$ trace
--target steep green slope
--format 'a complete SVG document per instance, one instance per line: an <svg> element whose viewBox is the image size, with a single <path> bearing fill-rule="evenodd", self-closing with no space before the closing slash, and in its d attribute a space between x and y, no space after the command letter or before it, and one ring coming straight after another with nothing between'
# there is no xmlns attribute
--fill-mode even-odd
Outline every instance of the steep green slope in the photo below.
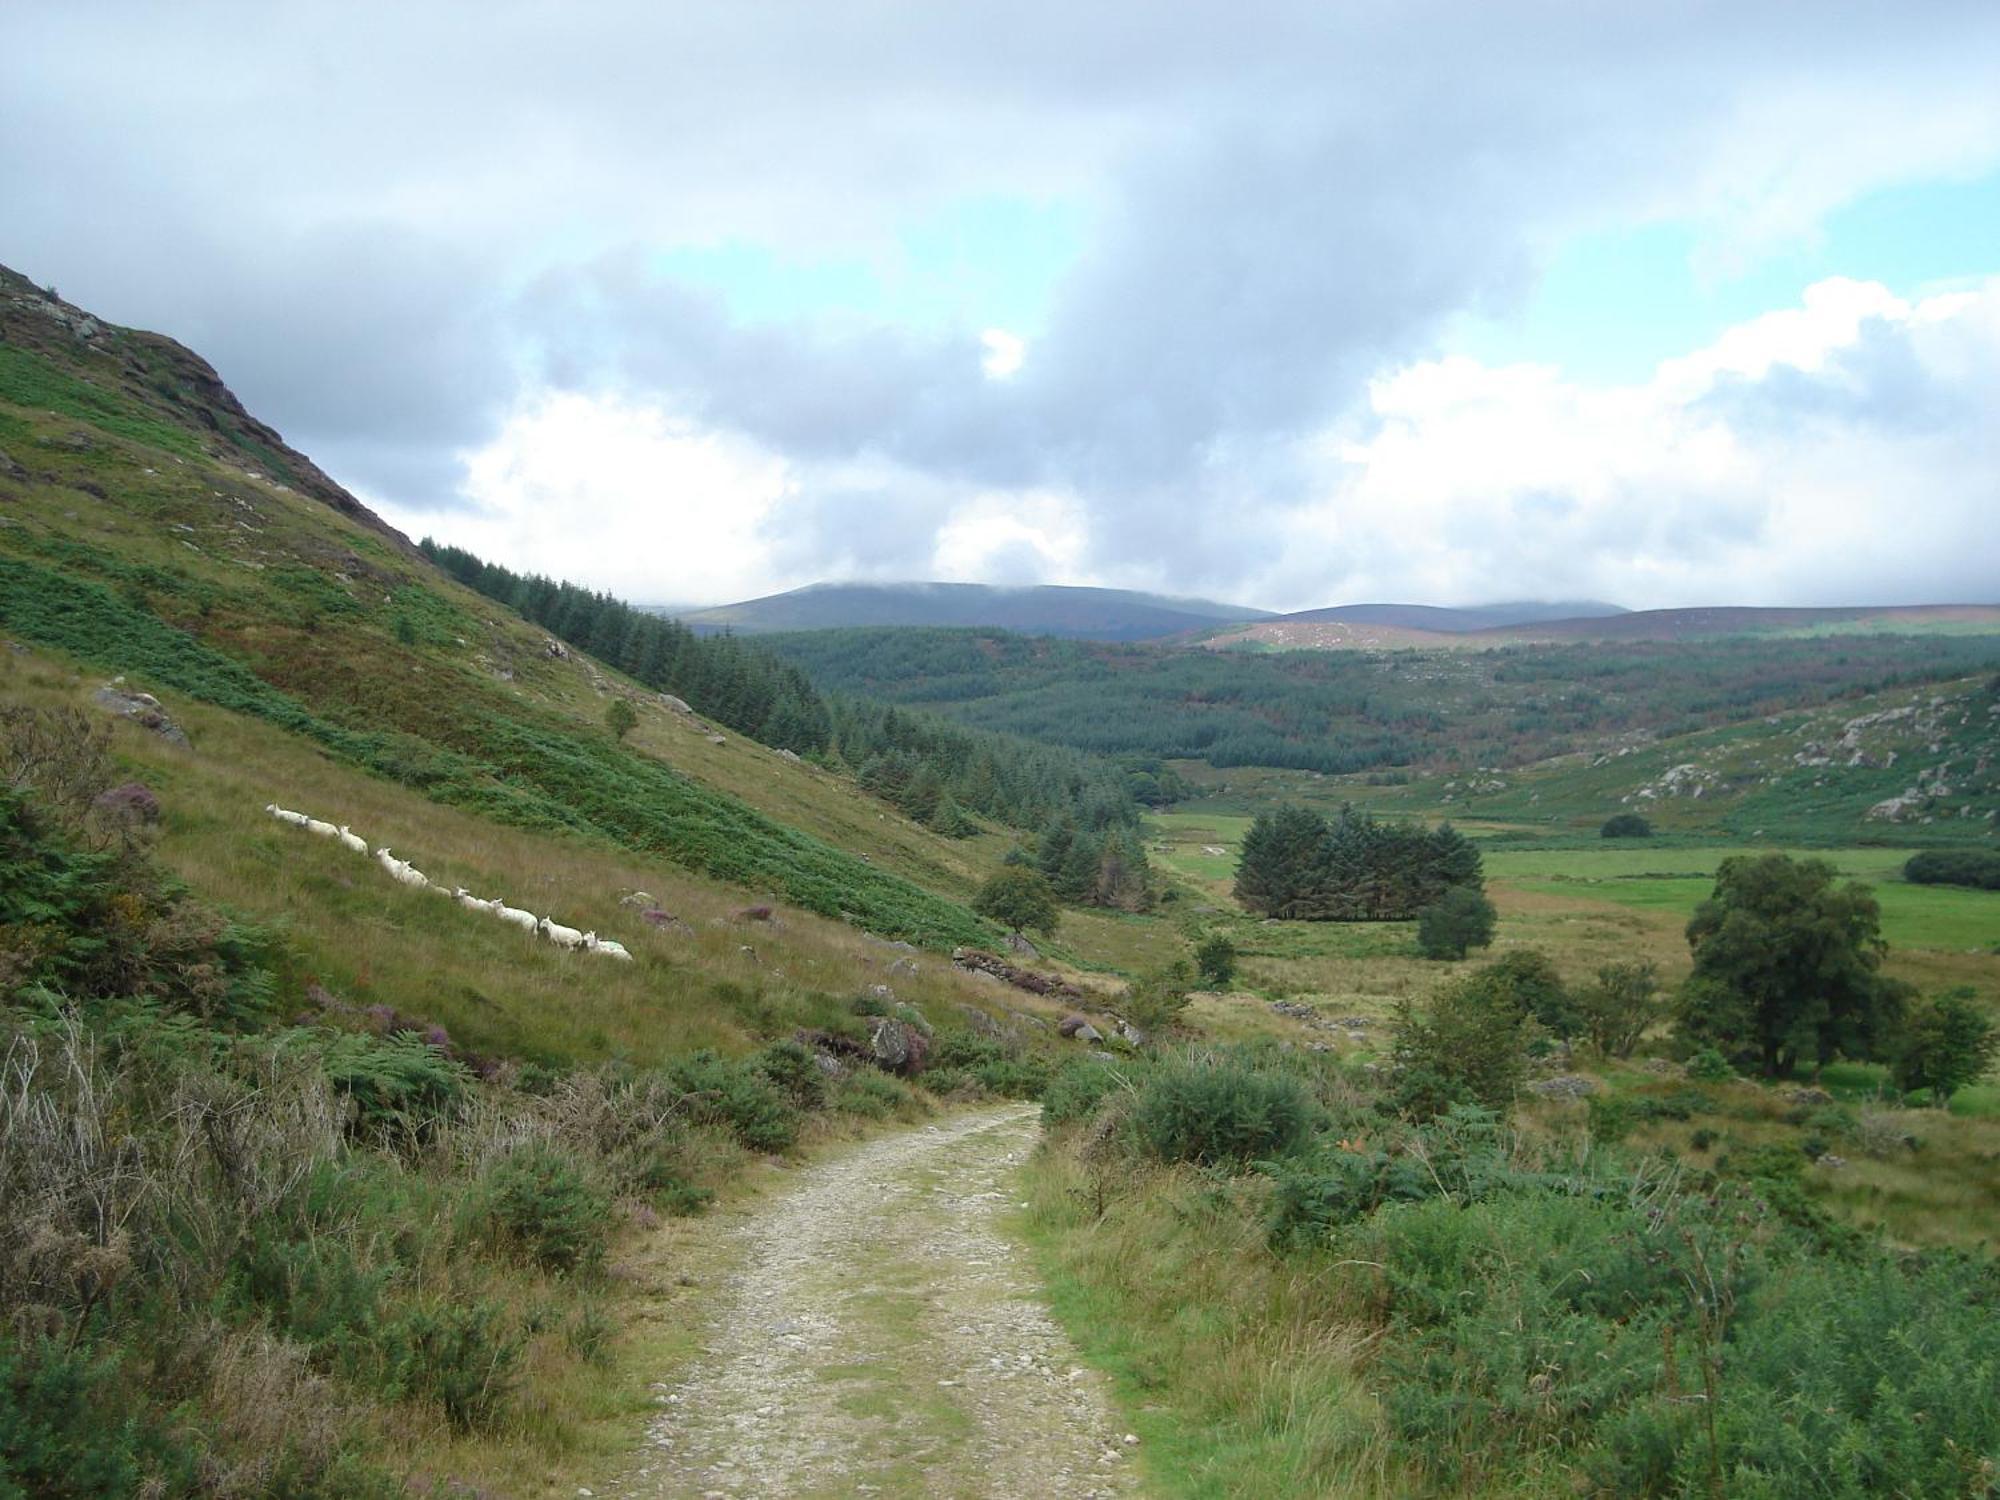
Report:
<svg viewBox="0 0 2000 1500"><path fill-rule="evenodd" d="M115 386L99 385L115 334L101 328L76 352L21 347L19 313L6 319L7 400L0 405L6 524L0 531L0 624L21 638L67 649L110 670L267 718L368 769L505 820L610 840L882 932L938 945L979 939L984 929L961 908L680 774L653 756L616 745L600 727L603 705L616 693L655 721L673 712L447 581L358 506L306 497L331 484L320 476L305 493L241 467L235 442L203 437L140 400L129 388L168 389L180 364L144 363L128 348Z"/></svg>

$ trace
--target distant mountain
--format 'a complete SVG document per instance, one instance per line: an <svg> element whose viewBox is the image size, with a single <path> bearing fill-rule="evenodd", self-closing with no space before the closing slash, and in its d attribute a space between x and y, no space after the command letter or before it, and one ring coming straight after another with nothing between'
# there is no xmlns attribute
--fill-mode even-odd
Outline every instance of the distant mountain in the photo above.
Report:
<svg viewBox="0 0 2000 1500"><path fill-rule="evenodd" d="M1672 641L1748 635L1791 635L1890 633L2000 633L2000 605L1941 605L1768 608L1726 606L1635 611L1604 618L1568 618L1526 622L1487 633L1514 641L1625 640Z"/></svg>
<svg viewBox="0 0 2000 1500"><path fill-rule="evenodd" d="M1470 610L1438 610L1423 606L1367 605L1307 612L1257 621L1209 636L1202 644L1213 649L1250 648L1296 650L1484 649L1521 644L1600 641L1673 642L1750 636L1777 637L1883 634L2000 635L2000 605L1953 605L1818 607L1710 607L1625 611L1606 605L1487 605ZM1489 611L1569 610L1590 609L1601 612L1582 616L1518 615L1511 623L1455 624L1433 618L1439 616L1470 617Z"/></svg>
<svg viewBox="0 0 2000 1500"><path fill-rule="evenodd" d="M1383 626L1447 633L1459 633L1549 621L1608 617L1627 613L1621 606L1594 601L1519 601L1460 607L1383 603L1354 604L1295 612L1279 617L1288 621L1337 622L1366 626Z"/></svg>
<svg viewBox="0 0 2000 1500"><path fill-rule="evenodd" d="M1091 587L1041 586L1012 589L977 584L916 582L912 583L823 583L739 603L681 613L677 617L699 632L729 630L746 634L882 626L997 628L1027 634L1104 641L1145 641L1229 623L1270 618L1267 611L1197 599Z"/></svg>

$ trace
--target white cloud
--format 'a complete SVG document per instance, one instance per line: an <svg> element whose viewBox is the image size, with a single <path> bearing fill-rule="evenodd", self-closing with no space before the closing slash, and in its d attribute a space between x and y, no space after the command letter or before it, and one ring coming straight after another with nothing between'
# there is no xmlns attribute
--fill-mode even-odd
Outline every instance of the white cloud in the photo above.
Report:
<svg viewBox="0 0 2000 1500"><path fill-rule="evenodd" d="M982 369L989 378L1002 379L1010 377L1020 370L1025 360L1026 342L1020 337L1001 328L988 328L981 333L980 338L985 351L981 364Z"/></svg>
<svg viewBox="0 0 2000 1500"><path fill-rule="evenodd" d="M1507 597L1601 597L1641 607L1722 602L1829 603L1991 598L2000 575L2000 455L1989 414L2000 407L2000 278L1965 290L1911 301L1873 283L1831 279L1805 289L1798 305L1752 318L1631 385L1585 385L1544 364L1490 365L1456 355L1404 365L1370 381L1363 406L1295 446L1303 499L1273 501L1277 480L1240 454L1217 453L1216 503L1187 571L1165 576L1150 557L1129 553L1087 492L1043 485L962 487L885 457L802 459L650 404L612 396L544 394L517 410L496 442L466 457L464 493L475 509L443 516L387 511L414 532L435 524L446 538L517 568L547 571L646 602L719 603L827 578L932 579L1017 585L1056 580L1198 591L1283 609L1378 598L1465 603Z"/></svg>
<svg viewBox="0 0 2000 1500"><path fill-rule="evenodd" d="M1085 511L1072 497L1046 492L983 495L953 509L938 531L933 556L933 576L940 581L969 581L1026 586L1047 581L1081 582L1089 537Z"/></svg>
<svg viewBox="0 0 2000 1500"><path fill-rule="evenodd" d="M1630 386L1582 386L1547 365L1488 366L1459 356L1413 364L1371 383L1366 414L1324 434L1310 447L1321 490L1285 520L1289 562L1262 581L1268 598L1293 608L1376 596L1462 602L1503 597L1605 597L1641 607L1721 602L1842 603L1991 598L2000 582L2000 461L1989 418L2000 406L2000 278L1974 289L1910 303L1877 284L1835 280L1808 287L1800 304L1730 328L1708 347L1662 363L1650 381Z"/></svg>
<svg viewBox="0 0 2000 1500"><path fill-rule="evenodd" d="M763 530L793 492L793 474L786 462L731 435L704 430L655 406L572 394L543 394L516 411L494 443L465 457L464 495L474 509L450 515L439 529L444 539L507 566L604 587L634 602L700 603L728 601L768 590L775 577ZM431 528L441 517L384 507L389 520L417 534Z"/></svg>

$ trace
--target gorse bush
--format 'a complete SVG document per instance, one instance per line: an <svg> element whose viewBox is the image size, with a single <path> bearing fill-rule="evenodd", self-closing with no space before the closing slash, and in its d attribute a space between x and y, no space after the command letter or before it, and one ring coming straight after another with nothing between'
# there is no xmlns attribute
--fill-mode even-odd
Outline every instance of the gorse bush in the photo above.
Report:
<svg viewBox="0 0 2000 1500"><path fill-rule="evenodd" d="M969 1033L960 1033L940 1039L923 1074L925 1086L936 1094L955 1092L962 1085L978 1093L1006 1098L1041 1099L1051 1077L1048 1061L1015 1043Z"/></svg>
<svg viewBox="0 0 2000 1500"><path fill-rule="evenodd" d="M1069 1059L1054 1070L1042 1095L1042 1122L1049 1128L1091 1119L1111 1097L1133 1094L1152 1069L1137 1058L1114 1059L1100 1053Z"/></svg>
<svg viewBox="0 0 2000 1500"><path fill-rule="evenodd" d="M506 1246L516 1250L544 1270L565 1273L590 1273L600 1269L607 1249L612 1206L572 1160L542 1145L516 1149L488 1171L475 1200Z"/></svg>
<svg viewBox="0 0 2000 1500"><path fill-rule="evenodd" d="M1254 1161L1277 1157L1301 1143L1314 1122L1317 1108L1305 1086L1290 1074L1258 1070L1227 1059L1189 1057L1168 1062L1150 1071L1138 1088L1130 1119L1134 1135L1147 1151L1162 1161L1240 1167Z"/></svg>
<svg viewBox="0 0 2000 1500"><path fill-rule="evenodd" d="M752 1062L727 1060L705 1050L671 1065L668 1071L677 1087L684 1091L691 1117L703 1122L727 1127L749 1150L774 1153L790 1149L796 1141L802 1117L796 1104Z"/></svg>
<svg viewBox="0 0 2000 1500"><path fill-rule="evenodd" d="M1660 1497L1714 1493L1759 1496L1983 1493L2000 1420L1986 1372L2000 1356L2000 1274L1987 1256L1896 1257L1846 1235L1830 1241L1790 1217L1804 1159L1797 1150L1748 1180L1684 1183L1673 1166L1521 1139L1485 1112L1462 1110L1370 1143L1322 1144L1272 1167L1272 1242L1282 1253L1340 1261L1346 1311L1381 1330L1372 1381L1419 1493L1507 1492L1552 1474L1580 1476L1591 1493ZM1680 1119L1704 1098L1660 1095L1660 1114Z"/></svg>

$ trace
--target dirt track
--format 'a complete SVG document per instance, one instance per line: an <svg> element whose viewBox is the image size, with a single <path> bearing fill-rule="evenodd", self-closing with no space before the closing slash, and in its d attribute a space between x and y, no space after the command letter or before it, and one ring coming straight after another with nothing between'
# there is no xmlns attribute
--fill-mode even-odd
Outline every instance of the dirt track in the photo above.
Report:
<svg viewBox="0 0 2000 1500"><path fill-rule="evenodd" d="M1034 1108L1010 1105L880 1139L803 1170L794 1188L756 1208L734 1229L737 1273L718 1290L703 1355L678 1386L666 1390L645 1451L614 1492L626 1496L760 1497L861 1495L1076 1500L1138 1493L1132 1457L1099 1376L1085 1370L1042 1302L1022 1253L996 1223L1012 1203L1009 1178L1034 1144Z"/></svg>

